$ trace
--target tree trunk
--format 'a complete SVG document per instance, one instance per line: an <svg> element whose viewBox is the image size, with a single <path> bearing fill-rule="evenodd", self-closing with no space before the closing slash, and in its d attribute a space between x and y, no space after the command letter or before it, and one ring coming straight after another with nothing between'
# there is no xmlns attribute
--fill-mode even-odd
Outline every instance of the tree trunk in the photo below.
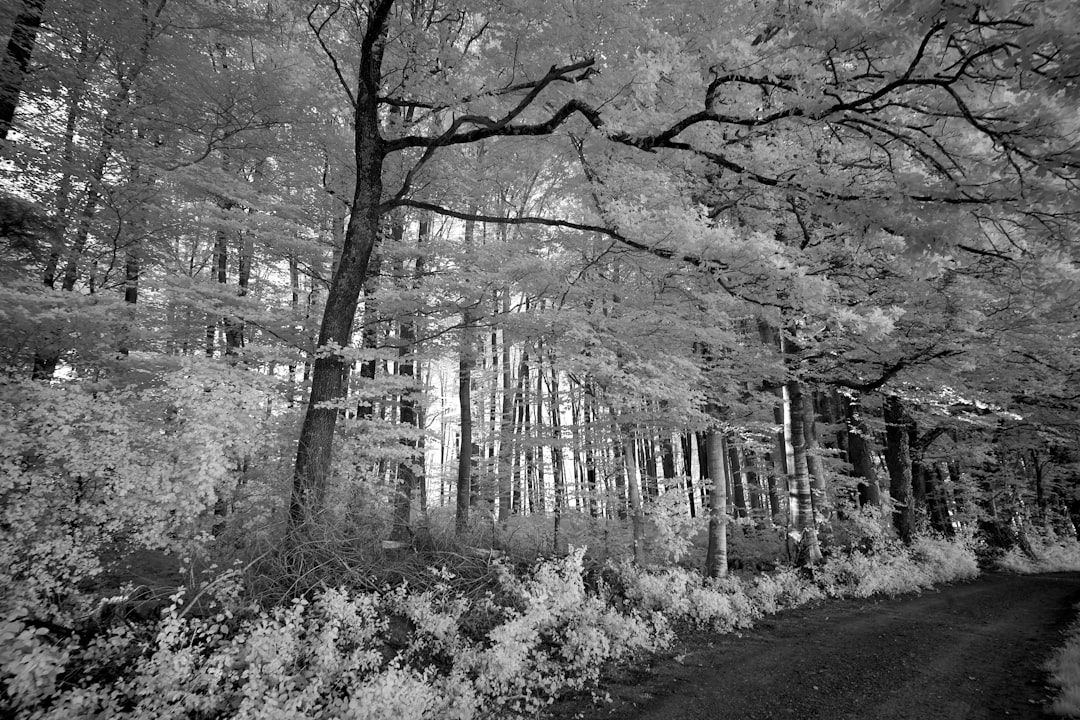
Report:
<svg viewBox="0 0 1080 720"><path fill-rule="evenodd" d="M381 256L377 249L373 249L369 270L369 275L365 280L363 287L363 294L364 300L362 328L362 345L364 349L373 351L378 347L379 331L378 314L375 303L375 294L377 290L377 279L381 262ZM370 385L376 377L378 362L375 357L362 361L360 369L360 377ZM373 413L374 399L362 397L358 400L357 409L357 417L363 419L370 419Z"/></svg>
<svg viewBox="0 0 1080 720"><path fill-rule="evenodd" d="M632 534L632 551L634 562L642 566L646 562L644 529L645 525L642 505L641 482L641 473L638 460L636 435L632 429L628 427L622 428L623 441L622 445L626 479L627 496L629 504Z"/></svg>
<svg viewBox="0 0 1080 720"><path fill-rule="evenodd" d="M790 477L792 501L792 520L800 550L798 560L812 565L818 563L822 558L817 532L816 519L814 514L812 488L807 459L807 447L804 423L805 414L801 409L803 405L803 390L801 382L797 380L792 380L786 384L791 407L790 420L790 431L793 461L793 471Z"/></svg>
<svg viewBox="0 0 1080 720"><path fill-rule="evenodd" d="M662 433L660 441L660 448L661 470L664 482L663 488L665 492L673 490L674 482L677 476L674 446L670 431L666 431Z"/></svg>
<svg viewBox="0 0 1080 720"><path fill-rule="evenodd" d="M900 538L905 542L910 542L913 536L915 524L912 483L912 468L908 427L909 421L900 398L894 395L888 395L884 402L884 418L886 425L886 463L890 477L890 489L893 506L893 520Z"/></svg>
<svg viewBox="0 0 1080 720"><path fill-rule="evenodd" d="M643 475L645 479L644 495L653 500L659 497L659 481L656 468L656 458L655 439L653 433L647 433L642 444L644 469Z"/></svg>
<svg viewBox="0 0 1080 720"><path fill-rule="evenodd" d="M709 510L708 543L705 567L706 576L712 578L724 577L727 573L727 544L726 489L728 481L725 464L725 441L719 428L712 428L705 435L705 443L708 472L711 483L708 506Z"/></svg>
<svg viewBox="0 0 1080 720"><path fill-rule="evenodd" d="M416 399L417 357L417 328L420 311L408 314L400 322L397 375L405 379L400 400L400 424L416 431L421 428L420 413ZM424 464L423 455L417 452L422 448L419 440L409 439L404 444L414 451L398 465L398 486L394 498L394 515L391 539L400 542L410 541L414 534L410 524L413 496L423 490L423 472L418 474L413 468L415 463ZM425 244L430 232L430 220L424 219L419 222L418 246ZM423 271L421 255L418 251L413 284L417 284ZM393 232L397 240L403 236L403 228L398 221Z"/></svg>
<svg viewBox="0 0 1080 720"><path fill-rule="evenodd" d="M501 384L502 388L498 468L499 496L499 522L506 522L512 514L513 504L513 472L512 467L515 455L513 438L514 424L514 398L511 359L511 350L505 329L502 334L501 359ZM509 288L502 288L502 313L505 317L509 315L510 305Z"/></svg>
<svg viewBox="0 0 1080 720"><path fill-rule="evenodd" d="M729 500L732 507L734 517L741 520L749 517L749 509L747 505L747 489L745 483L745 474L739 458L739 450L736 443L725 443L727 447L728 466L730 471L731 496Z"/></svg>
<svg viewBox="0 0 1080 720"><path fill-rule="evenodd" d="M858 498L860 507L879 506L881 502L880 487L870 447L867 440L868 431L861 415L860 401L856 398L847 403L845 411L848 459L856 476L860 479L858 486Z"/></svg>
<svg viewBox="0 0 1080 720"><path fill-rule="evenodd" d="M552 468L554 499L553 510L554 514L553 533L553 551L560 552L560 535L562 514L566 499L566 488L560 410L561 402L560 397L558 372L554 363L555 357L552 351L551 358L551 372L549 384L549 409L551 425L552 450Z"/></svg>
<svg viewBox="0 0 1080 720"><path fill-rule="evenodd" d="M385 154L378 110L378 96L389 2L383 2L372 12L361 55L354 122L354 145L356 180L341 256L331 280L318 338L309 399L299 438L290 505L290 526L294 530L304 527L323 510L332 454L332 440L339 412L333 405L341 401L345 393L346 360L335 348L349 345L360 293L366 279L371 255L380 231L380 204L382 200L382 168Z"/></svg>
<svg viewBox="0 0 1080 720"><path fill-rule="evenodd" d="M811 498L815 522L815 526L819 528L824 527L827 533L831 517L827 492L824 465L821 455L816 426L816 415L813 394L809 392L802 392L800 410L802 414L803 432L806 450L807 463L811 486Z"/></svg>
<svg viewBox="0 0 1080 720"><path fill-rule="evenodd" d="M0 69L0 143L5 143L7 138L21 94L23 82L28 70L43 12L45 0L23 0L22 7L15 20Z"/></svg>
<svg viewBox="0 0 1080 720"><path fill-rule="evenodd" d="M472 370L476 361L475 338L476 311L471 299L466 299L466 306L462 313L462 326L458 368L458 395L460 414L460 440L457 473L457 484L455 530L459 534L467 530L473 489L471 472L474 459L472 403ZM465 241L467 249L472 243L475 223L468 221L465 227Z"/></svg>
<svg viewBox="0 0 1080 720"><path fill-rule="evenodd" d="M50 252L43 275L43 284L50 288L55 287L57 272L70 220L69 213L72 196L72 189L75 158L75 137L77 125L80 119L82 101L85 95L87 65L90 54L88 36L85 32L81 37L79 54L76 63L76 82L67 88L66 97L67 103L62 155L62 175L58 183L55 198L55 226L52 231L52 240Z"/></svg>
<svg viewBox="0 0 1080 720"><path fill-rule="evenodd" d="M693 483L692 470L692 460L694 451L693 444L693 433L687 432L680 435L680 442L682 447L685 464L685 469L686 491L689 507L689 513L691 518L696 518L696 503L695 488Z"/></svg>

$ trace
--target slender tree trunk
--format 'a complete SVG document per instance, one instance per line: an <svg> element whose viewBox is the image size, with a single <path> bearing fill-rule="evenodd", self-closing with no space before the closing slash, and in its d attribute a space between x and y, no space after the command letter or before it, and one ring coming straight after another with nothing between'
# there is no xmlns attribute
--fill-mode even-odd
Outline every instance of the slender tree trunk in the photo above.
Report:
<svg viewBox="0 0 1080 720"><path fill-rule="evenodd" d="M694 453L693 440L694 435L691 432L681 433L680 440L685 461L685 471L686 491L690 517L693 518L697 517L695 488L693 483L692 462Z"/></svg>
<svg viewBox="0 0 1080 720"><path fill-rule="evenodd" d="M511 357L511 350L505 329L502 333L501 354L500 358L502 395L501 404L499 460L499 522L507 522L513 511L513 467L515 455L514 424L515 394L513 388ZM504 287L502 291L502 315L508 319L510 310L510 301L509 288Z"/></svg>
<svg viewBox="0 0 1080 720"><path fill-rule="evenodd" d="M665 431L661 433L660 444L660 460L665 492L673 490L675 481L677 477L675 452L674 445L670 431Z"/></svg>
<svg viewBox="0 0 1080 720"><path fill-rule="evenodd" d="M291 303L291 317L295 328L300 321L299 304L300 295L299 264L295 254L289 254L289 267L291 291L290 295ZM295 405L295 399L297 386L296 377L297 367L295 363L290 363L287 370L289 375L287 405L291 408Z"/></svg>
<svg viewBox="0 0 1080 720"><path fill-rule="evenodd" d="M659 480L656 467L656 446L654 433L650 432L645 434L642 445L643 475L645 479L644 495L651 500L656 500L659 496Z"/></svg>
<svg viewBox="0 0 1080 720"><path fill-rule="evenodd" d="M405 315L400 324L397 374L405 380L400 402L400 423L412 430L420 431L422 416L416 400L417 356L417 328L420 312ZM410 525L413 496L419 492L422 496L424 488L422 448L419 439L410 439L404 444L413 450L406 459L398 465L399 482L394 501L394 518L391 539L402 542L410 540L414 534ZM425 218L419 222L418 247L426 244L430 231L430 221ZM423 272L423 255L418 251L413 284L417 285ZM398 221L394 231L395 241L403 237L403 228ZM418 474L414 469L414 465L419 465L422 470Z"/></svg>
<svg viewBox="0 0 1080 720"><path fill-rule="evenodd" d="M530 444L535 446L535 454L533 464L533 493L531 505L534 513L546 513L546 483L544 471L544 450L545 444L544 417L544 401L546 394L544 390L544 360L545 354L542 339L537 341L536 352L536 366L535 405L533 427L530 436L534 439Z"/></svg>
<svg viewBox="0 0 1080 720"><path fill-rule="evenodd" d="M719 428L712 428L705 435L705 443L709 478L712 480L709 495L709 504L708 544L705 567L706 576L712 578L724 577L727 573L727 546L726 487L728 482L725 464L725 441Z"/></svg>
<svg viewBox="0 0 1080 720"><path fill-rule="evenodd" d="M516 435L518 445L515 449L515 460L519 471L514 480L516 514L526 514L530 512L530 502L533 497L530 491L534 462L534 452L528 437L531 433L531 378L530 359L527 347L523 348L519 362L517 385L515 392L516 418Z"/></svg>
<svg viewBox="0 0 1080 720"><path fill-rule="evenodd" d="M695 436L699 474L700 505L704 511L709 505L709 498L708 481L712 479L711 472L711 467L709 463L707 438L706 433L698 432Z"/></svg>
<svg viewBox="0 0 1080 720"><path fill-rule="evenodd" d="M20 99L23 84L35 46L37 33L40 26L45 0L23 0L21 8L15 20L0 69L0 143L5 143Z"/></svg>
<svg viewBox="0 0 1080 720"><path fill-rule="evenodd" d="M813 507L813 496L807 458L806 436L804 426L805 413L801 411L803 399L803 388L801 382L793 379L787 383L788 395L792 410L790 414L790 431L794 462L792 474L790 478L793 503L793 515L792 524L799 534L798 539L801 551L800 559L811 565L817 563L822 559Z"/></svg>
<svg viewBox="0 0 1080 720"><path fill-rule="evenodd" d="M566 488L560 410L561 405L558 373L552 352L550 365L551 371L549 383L549 407L552 443L552 468L554 497L553 506L554 517L553 538L553 552L560 552L560 535L562 515L566 500Z"/></svg>
<svg viewBox="0 0 1080 720"><path fill-rule="evenodd" d="M1043 474L1043 465L1040 460L1038 451L1034 448L1030 448L1029 452L1030 464L1032 468L1031 478L1034 485L1036 500L1037 519L1040 527L1045 527L1046 523L1047 509L1047 502Z"/></svg>
<svg viewBox="0 0 1080 720"><path fill-rule="evenodd" d="M86 83L87 66L90 55L88 35L84 33L81 38L79 54L76 63L76 81L67 89L66 96L67 104L62 156L62 174L57 187L55 198L56 222L52 232L52 240L50 252L43 275L43 284L50 288L55 287L57 272L70 221L69 213L72 196L73 174L75 159L75 136L77 124L80 118Z"/></svg>
<svg viewBox="0 0 1080 720"><path fill-rule="evenodd" d="M641 486L641 473L638 461L636 433L629 427L622 427L623 443L623 457L625 465L627 496L629 502L632 536L632 553L635 564L643 565L646 561L644 529L645 525L643 512Z"/></svg>
<svg viewBox="0 0 1080 720"><path fill-rule="evenodd" d="M746 490L743 469L739 458L737 444L725 442L727 449L728 466L730 471L730 478L731 492L730 501L732 514L735 518L744 519L749 518L749 511L747 505Z"/></svg>
<svg viewBox="0 0 1080 720"><path fill-rule="evenodd" d="M888 395L884 402L884 418L886 425L886 462L889 472L894 524L901 539L905 542L910 542L914 533L915 521L912 482L912 470L908 427L909 421L900 398L894 395Z"/></svg>
<svg viewBox="0 0 1080 720"><path fill-rule="evenodd" d="M809 392L803 392L801 398L801 405L799 410L802 414L803 430L807 459L808 470L810 477L813 510L816 527L828 531L828 524L831 520L830 505L827 493L825 472L816 427L816 414L813 394Z"/></svg>
<svg viewBox="0 0 1080 720"><path fill-rule="evenodd" d="M382 169L385 151L381 135L378 98L387 17L392 2L381 2L372 12L361 52L354 121L354 142L356 182L340 259L331 281L317 342L319 350L312 373L311 391L299 439L290 506L290 524L294 531L304 526L323 510L332 453L332 441L338 413L333 404L340 401L345 393L346 359L332 348L349 345L360 293L368 273L368 266L380 229L380 204L382 200Z"/></svg>
<svg viewBox="0 0 1080 720"><path fill-rule="evenodd" d="M455 529L458 534L465 532L469 523L469 515L473 491L471 471L474 460L472 402L472 370L476 360L475 336L476 312L472 299L467 298L465 307L462 312L462 326L458 368L458 395L460 414L460 438L458 462ZM467 251L472 247L475 224L469 220L465 226L464 240Z"/></svg>
<svg viewBox="0 0 1080 720"><path fill-rule="evenodd" d="M765 529L771 525L766 488L762 484L762 479L766 474L761 472L763 464L758 456L745 449L741 453L743 465L746 470L746 479L749 490L751 516L757 529Z"/></svg>

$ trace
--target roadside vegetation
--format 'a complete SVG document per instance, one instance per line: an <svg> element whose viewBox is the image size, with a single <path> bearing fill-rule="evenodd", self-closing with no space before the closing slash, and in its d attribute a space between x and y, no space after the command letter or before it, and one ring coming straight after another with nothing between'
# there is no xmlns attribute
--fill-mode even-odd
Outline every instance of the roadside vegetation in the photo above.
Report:
<svg viewBox="0 0 1080 720"><path fill-rule="evenodd" d="M265 556L244 567L204 569L200 581L178 589L168 598L155 598L149 587L128 587L120 594L45 619L29 611L10 615L0 628L0 663L6 703L22 718L383 718L389 719L531 717L563 693L593 689L612 663L632 663L670 646L679 636L702 631L723 632L750 627L759 617L821 599L913 592L978 575L974 541L921 535L909 546L883 535L837 550L813 569L782 564L764 573L735 570L726 578L707 579L693 565L704 553L691 539L681 565L640 567L624 557L600 557L582 546L560 556L527 558L522 548L495 559L451 542L421 558L410 552L375 562L343 544L325 543L309 548L305 556Z"/></svg>

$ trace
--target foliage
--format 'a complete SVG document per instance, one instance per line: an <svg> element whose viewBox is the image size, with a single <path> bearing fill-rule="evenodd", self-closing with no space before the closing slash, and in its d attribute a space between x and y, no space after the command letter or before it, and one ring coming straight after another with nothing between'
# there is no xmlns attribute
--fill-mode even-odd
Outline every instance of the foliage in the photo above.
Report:
<svg viewBox="0 0 1080 720"><path fill-rule="evenodd" d="M28 607L39 613L77 610L83 601L77 588L101 572L103 557L121 555L137 548L162 548L187 557L205 547L222 508L228 510L270 438L262 406L265 399L251 376L216 364L195 361L161 374L144 373L151 383L123 386L111 382L46 384L9 378L0 380L0 509L0 578L4 587L1 607Z"/></svg>
<svg viewBox="0 0 1080 720"><path fill-rule="evenodd" d="M878 594L892 595L923 590L944 582L972 579L979 573L973 542L969 539L949 541L939 537L921 536L908 546L894 540L869 553L855 549L832 556L819 568L814 569L814 581L829 597L867 597Z"/></svg>
<svg viewBox="0 0 1080 720"><path fill-rule="evenodd" d="M422 589L406 583L363 591L325 589L267 609L241 605L235 592L224 592L200 613L180 592L155 626L123 624L100 628L86 640L37 627L31 617L17 613L5 620L0 668L8 702L21 710L17 717L66 718L101 716L132 718L211 716L259 718L490 718L529 717L561 693L596 685L605 666L664 648L674 639L671 628L703 628L724 632L748 627L763 615L825 597L864 597L873 592L909 592L927 587L931 578L941 583L971 577L970 545L923 538L902 562L886 556L864 558L867 577L851 576L851 562L809 574L790 567L748 581L736 577L710 581L684 569L643 570L625 562L611 563L600 576L586 566L584 549L518 570L506 562L493 565L494 583L479 591L448 568L429 570Z"/></svg>
<svg viewBox="0 0 1080 720"><path fill-rule="evenodd" d="M632 607L661 614L674 622L724 632L737 628L748 628L760 613L737 579L705 579L700 573L682 568L672 568L650 571L641 571L624 561L614 567L622 587L626 602Z"/></svg>
<svg viewBox="0 0 1080 720"><path fill-rule="evenodd" d="M996 561L998 566L1007 571L1024 574L1051 572L1080 572L1080 544L1075 537L1059 537L1047 532L1047 535L1028 535L1028 547L1015 546L1005 551Z"/></svg>
<svg viewBox="0 0 1080 720"><path fill-rule="evenodd" d="M1080 621L1074 621L1066 633L1065 643L1057 649L1044 666L1049 675L1049 684L1058 689L1048 710L1055 715L1074 718L1080 716ZM1080 604L1073 607L1075 613L1080 611Z"/></svg>

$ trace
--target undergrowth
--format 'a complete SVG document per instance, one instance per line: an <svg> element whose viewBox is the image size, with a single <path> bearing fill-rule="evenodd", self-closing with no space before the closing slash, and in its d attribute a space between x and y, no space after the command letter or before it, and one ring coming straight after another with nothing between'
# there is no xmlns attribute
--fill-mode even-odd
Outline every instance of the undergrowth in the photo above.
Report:
<svg viewBox="0 0 1080 720"><path fill-rule="evenodd" d="M932 584L973 577L977 572L971 543L923 537L909 547L888 545L872 555L855 550L835 555L812 571L784 566L766 575L708 580L686 568L642 569L624 561L592 562L580 548L562 557L533 562L485 561L445 552L442 565L397 563L398 573L366 574L342 553L333 554L351 570L349 587L327 585L328 575L306 565L292 569L315 582L293 580L290 598L268 606L252 603L246 575L234 569L208 579L197 593L176 593L155 622L117 622L66 628L37 621L25 608L11 612L0 627L0 669L5 703L17 718L251 718L459 719L532 717L562 693L595 686L605 667L670 646L677 632L700 628L723 632L750 626L760 616L822 598L916 591Z"/></svg>
<svg viewBox="0 0 1080 720"><path fill-rule="evenodd" d="M997 561L998 566L1007 571L1024 574L1050 572L1080 572L1080 544L1075 537L1060 537L1053 535L1029 534L1026 548L1020 545L1008 549Z"/></svg>
<svg viewBox="0 0 1080 720"><path fill-rule="evenodd" d="M1076 620L1069 628L1065 644L1057 650L1044 666L1050 677L1050 684L1058 690L1048 710L1055 715L1076 718L1080 717L1080 620ZM1080 614L1080 603L1073 608L1075 613Z"/></svg>

